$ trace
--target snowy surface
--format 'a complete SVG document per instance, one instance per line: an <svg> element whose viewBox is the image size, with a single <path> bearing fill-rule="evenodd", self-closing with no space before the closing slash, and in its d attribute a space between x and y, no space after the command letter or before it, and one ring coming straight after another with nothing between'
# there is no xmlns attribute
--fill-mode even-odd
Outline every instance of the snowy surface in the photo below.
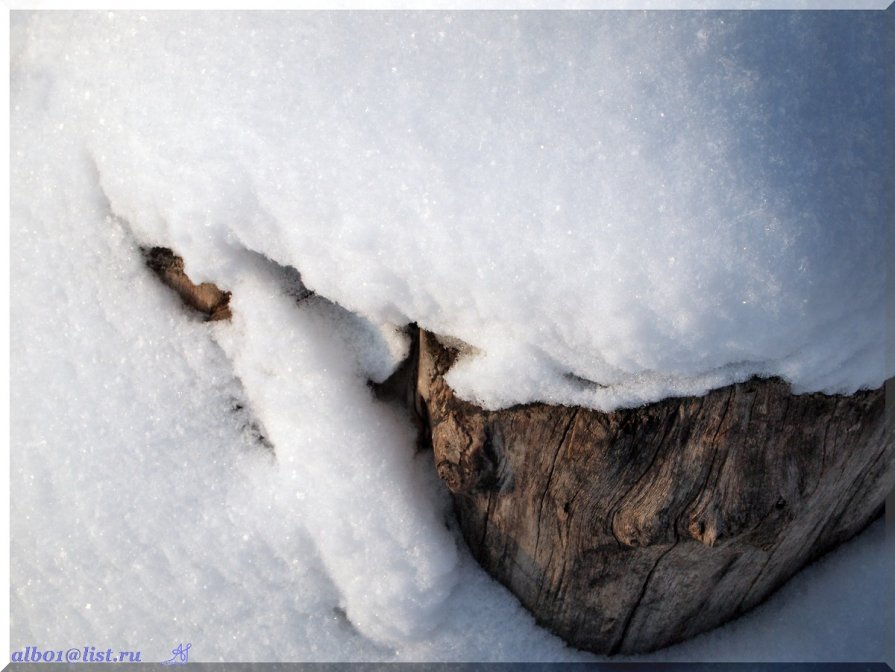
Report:
<svg viewBox="0 0 895 672"><path fill-rule="evenodd" d="M757 372L783 374L805 389L852 389L882 381L882 185L881 32L872 17L692 15L557 16L126 14L13 14L11 96L12 647L121 646L161 661L179 641L192 641L195 660L592 660L541 630L509 594L483 574L458 542L445 494L405 415L373 399L365 381L385 378L407 348L396 329L410 320L478 347L451 378L468 395L498 405L535 397L605 406L697 390ZM653 657L660 659L880 660L883 656L885 598L881 524L797 579L772 602L730 626ZM193 280L213 280L233 292L234 321L207 325L188 313L142 264L138 244L167 244L183 255ZM288 291L288 264L322 297L296 304ZM580 386L568 372L609 387Z"/></svg>
<svg viewBox="0 0 895 672"><path fill-rule="evenodd" d="M693 10L884 10L891 4L889 0L630 0L517 0L259 0L252 5L255 10L341 10L345 9L364 10L379 9L402 10L545 10L666 10L670 9ZM72 4L69 0L7 0L6 5L14 9L45 9L70 10ZM157 0L151 4L155 10L169 10L208 9L209 3L193 0ZM108 10L133 9L136 5L130 0L105 0L101 3L81 1L77 3L79 8ZM246 5L238 0L215 0L214 9L225 10L244 10Z"/></svg>
<svg viewBox="0 0 895 672"><path fill-rule="evenodd" d="M15 17L12 64L17 81L39 97L32 105L61 112L52 136L77 140L114 212L127 220L140 240L174 247L198 276L229 284L246 249L299 269L308 287L390 331L409 322L466 341L481 353L462 362L448 379L461 394L493 408L536 399L606 408L702 391L756 374L783 376L800 391L847 392L880 385L886 376L883 353L885 106L887 53L882 14L666 13L208 14L99 12Z"/></svg>

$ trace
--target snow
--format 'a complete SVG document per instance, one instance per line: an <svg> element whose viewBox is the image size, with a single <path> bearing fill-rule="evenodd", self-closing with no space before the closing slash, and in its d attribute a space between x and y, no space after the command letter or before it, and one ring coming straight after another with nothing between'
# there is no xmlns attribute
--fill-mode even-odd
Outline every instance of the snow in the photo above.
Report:
<svg viewBox="0 0 895 672"><path fill-rule="evenodd" d="M225 283L238 271L237 256L246 248L298 269L309 288L391 331L409 322L467 342L481 353L458 366L448 380L464 396L492 408L535 400L609 408L708 390L755 374L783 376L799 391L849 392L882 384L885 191L885 40L879 14L343 14L109 13L35 15L21 20L11 62L29 61L28 75L47 98L40 104L67 110L56 132L79 138L114 212L131 223L138 238L177 248L199 275Z"/></svg>
<svg viewBox="0 0 895 672"><path fill-rule="evenodd" d="M417 472L426 466L424 457L414 461L408 448L416 441L411 424L395 409L376 404L339 336L339 315L308 309L297 310L289 294L271 295L271 283L251 276L234 286L236 322L233 329L223 329L220 341L277 450L277 470L284 480L285 493L297 500L295 516L300 517L309 528L328 572L343 591L349 620L377 641L400 642L432 630L432 613L438 609L455 584L456 551L453 541L435 513L439 510Z"/></svg>
<svg viewBox="0 0 895 672"><path fill-rule="evenodd" d="M11 327L12 647L122 646L162 661L180 641L192 641L191 658L207 661L594 660L541 630L512 597L480 571L461 544L428 454L415 452L413 428L399 410L374 399L366 382L385 379L408 350L399 328L410 321L474 346L449 379L463 394L493 407L534 399L607 408L705 389L760 373L785 376L800 390L848 391L883 382L883 248L883 30L872 15L784 15L302 14L57 12L11 15ZM882 659L882 530L878 524L857 542L804 574L753 615L687 644L656 654L656 659ZM233 291L233 322L204 325L144 268L138 245L167 245L183 256L190 276ZM292 267L318 296L297 304Z"/></svg>

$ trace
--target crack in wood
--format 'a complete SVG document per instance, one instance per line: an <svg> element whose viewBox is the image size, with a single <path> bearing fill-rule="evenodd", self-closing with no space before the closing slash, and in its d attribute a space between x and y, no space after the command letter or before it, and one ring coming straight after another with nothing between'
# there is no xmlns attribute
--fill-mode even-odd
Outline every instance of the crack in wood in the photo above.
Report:
<svg viewBox="0 0 895 672"><path fill-rule="evenodd" d="M543 519L542 513L544 501L549 490L550 485L555 469L556 463L568 436L572 430L578 414L578 409L576 409L570 414L570 418L563 432L551 462L551 466L548 472L544 488L539 501L538 514L538 524L534 550L535 558L537 555L540 538L540 526Z"/></svg>
<svg viewBox="0 0 895 672"><path fill-rule="evenodd" d="M662 560L678 546L678 542L675 542L665 551L660 555L648 573L638 596L635 600L621 630L621 633L617 641L610 648L609 655L615 655L621 651L636 613L641 605L649 587L650 583Z"/></svg>

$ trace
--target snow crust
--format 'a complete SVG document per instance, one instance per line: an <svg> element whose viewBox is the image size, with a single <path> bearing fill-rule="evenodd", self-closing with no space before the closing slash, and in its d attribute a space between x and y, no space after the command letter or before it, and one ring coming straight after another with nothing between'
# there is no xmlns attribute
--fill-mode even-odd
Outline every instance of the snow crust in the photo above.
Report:
<svg viewBox="0 0 895 672"><path fill-rule="evenodd" d="M876 97L878 29L870 18L656 15L580 16L410 15L53 13L13 14L11 61L11 511L12 647L120 646L162 661L179 642L192 641L191 659L208 661L594 660L545 633L508 593L485 575L462 548L429 455L415 453L409 420L373 398L365 382L384 379L407 350L397 327L411 320L474 345L481 353L462 362L451 382L495 406L532 397L607 406L720 383L759 370L831 387L877 384L882 261ZM877 525L856 544L822 563L751 617L649 659L879 660L884 656L882 527ZM139 244L169 245L184 257L192 279L213 281L233 292L233 322L204 325L144 268ZM798 72L798 58L822 52L842 67ZM289 265L321 296L296 303ZM753 41L773 47L788 71L756 59ZM838 86L814 112L796 101L816 100L819 81ZM644 112L650 99L675 121L671 132ZM764 197L766 214L733 220ZM811 122L801 135L789 114ZM770 149L782 163L771 176ZM840 599L840 611L818 607Z"/></svg>

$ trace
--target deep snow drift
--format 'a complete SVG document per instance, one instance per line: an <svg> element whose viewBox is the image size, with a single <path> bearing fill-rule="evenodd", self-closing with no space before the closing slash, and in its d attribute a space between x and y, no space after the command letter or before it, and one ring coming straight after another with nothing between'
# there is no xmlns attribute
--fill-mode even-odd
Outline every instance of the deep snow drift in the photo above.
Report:
<svg viewBox="0 0 895 672"><path fill-rule="evenodd" d="M162 660L179 641L192 641L197 660L585 660L546 633L457 546L445 497L426 454L414 454L412 428L398 410L373 400L365 381L385 379L406 349L395 328L412 320L478 348L450 377L465 395L496 406L535 398L604 407L704 389L758 372L785 375L803 389L849 390L882 382L883 192L883 35L874 16L839 15L249 14L62 13L12 14L12 646L143 648L145 660ZM833 559L754 617L657 658L881 659L883 647L881 530L878 526L845 561ZM141 263L138 244L169 245L184 257L193 280L213 280L233 292L233 323L202 325ZM283 285L288 264L322 297L296 304ZM811 631L788 630L773 642L761 631L777 621L814 624ZM851 586L840 614L815 610L845 584ZM255 439L259 430L270 440L277 457Z"/></svg>

